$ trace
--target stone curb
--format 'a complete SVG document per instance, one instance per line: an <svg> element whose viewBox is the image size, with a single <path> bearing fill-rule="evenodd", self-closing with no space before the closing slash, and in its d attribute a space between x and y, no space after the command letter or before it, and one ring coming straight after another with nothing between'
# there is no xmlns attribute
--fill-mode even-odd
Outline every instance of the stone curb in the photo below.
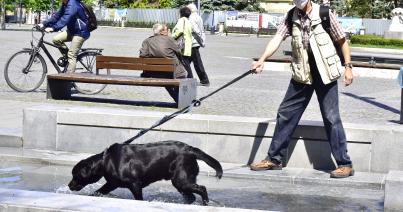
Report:
<svg viewBox="0 0 403 212"><path fill-rule="evenodd" d="M0 211L82 211L132 211L155 212L164 211L193 212L228 212L232 211L237 212L244 212L260 211L257 210L217 207L208 206L188 205L178 204L172 203L152 202L132 200L117 199L113 198L85 196L81 195L63 194L44 192L19 190L15 189L0 189Z"/></svg>

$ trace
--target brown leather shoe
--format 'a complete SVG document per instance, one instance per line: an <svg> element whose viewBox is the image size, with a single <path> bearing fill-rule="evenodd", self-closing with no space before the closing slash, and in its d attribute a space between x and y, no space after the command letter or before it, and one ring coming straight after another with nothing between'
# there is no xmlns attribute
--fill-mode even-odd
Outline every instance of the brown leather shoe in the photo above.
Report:
<svg viewBox="0 0 403 212"><path fill-rule="evenodd" d="M354 169L351 167L345 166L341 166L343 167L338 167L338 168L331 172L330 177L333 178L345 178L351 176L355 175L354 174Z"/></svg>
<svg viewBox="0 0 403 212"><path fill-rule="evenodd" d="M250 165L250 169L254 171L269 170L281 170L282 168L282 164L276 164L268 160L263 160L257 163L254 163Z"/></svg>

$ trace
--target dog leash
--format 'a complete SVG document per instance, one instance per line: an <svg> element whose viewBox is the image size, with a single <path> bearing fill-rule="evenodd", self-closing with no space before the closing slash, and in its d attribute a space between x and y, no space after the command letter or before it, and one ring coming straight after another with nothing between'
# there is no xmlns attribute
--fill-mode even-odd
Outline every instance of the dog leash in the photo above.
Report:
<svg viewBox="0 0 403 212"><path fill-rule="evenodd" d="M161 120L158 121L150 127L145 129L140 130L137 135L136 135L129 139L124 142L124 144L129 144L136 139L140 137L150 130L161 125L166 122L181 114L184 114L189 112L194 107L198 107L200 106L202 101L213 95L219 91L238 81L243 78L252 73L256 70L253 70L255 69L249 70L241 75L232 80L214 91L203 97L202 98L193 100L191 104L188 106L169 115L164 116Z"/></svg>

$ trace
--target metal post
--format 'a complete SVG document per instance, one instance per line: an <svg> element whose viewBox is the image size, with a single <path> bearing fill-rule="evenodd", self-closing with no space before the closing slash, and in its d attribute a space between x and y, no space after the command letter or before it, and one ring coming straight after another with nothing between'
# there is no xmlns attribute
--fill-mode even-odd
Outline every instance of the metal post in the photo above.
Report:
<svg viewBox="0 0 403 212"><path fill-rule="evenodd" d="M20 16L19 21L19 26L21 26L22 22L22 0L20 0L20 4L19 11L20 9L19 14L19 18Z"/></svg>
<svg viewBox="0 0 403 212"><path fill-rule="evenodd" d="M403 124L403 86L401 89L401 104L400 119L400 124ZM403 79L403 74L402 76L402 81Z"/></svg>
<svg viewBox="0 0 403 212"><path fill-rule="evenodd" d="M200 1L201 0L197 0L197 4L198 14L201 15Z"/></svg>
<svg viewBox="0 0 403 212"><path fill-rule="evenodd" d="M401 104L400 119L400 124L403 124L403 66L401 66L400 73L400 77L401 77L400 81L401 93Z"/></svg>

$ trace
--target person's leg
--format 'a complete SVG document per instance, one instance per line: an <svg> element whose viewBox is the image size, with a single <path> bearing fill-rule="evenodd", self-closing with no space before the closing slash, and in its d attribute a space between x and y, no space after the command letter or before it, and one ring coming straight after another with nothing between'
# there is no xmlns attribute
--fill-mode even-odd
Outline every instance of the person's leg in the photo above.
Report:
<svg viewBox="0 0 403 212"><path fill-rule="evenodd" d="M351 160L347 153L347 144L345 132L342 123L339 111L338 91L337 80L327 85L319 86L316 90L315 88L318 99L322 116L326 131L326 133L330 143L332 153L335 159L338 166L351 166L352 164Z"/></svg>
<svg viewBox="0 0 403 212"><path fill-rule="evenodd" d="M68 42L72 40L72 36L69 36L67 32L68 31L64 31L60 33L53 37L53 42L59 49L62 54L63 55L67 55L68 49L68 48L65 43L66 42Z"/></svg>
<svg viewBox="0 0 403 212"><path fill-rule="evenodd" d="M283 158L287 156L287 150L289 145L290 139L294 131L297 126L302 115L308 105L313 93L313 89L311 85L302 84L292 80L290 84L286 94L278 110L276 124L273 136L270 147L268 153L268 157L265 159L273 160L276 162L281 163Z"/></svg>
<svg viewBox="0 0 403 212"><path fill-rule="evenodd" d="M73 36L70 48L68 52L68 63L67 72L74 72L76 67L77 57L78 53L82 46L85 40L85 39L79 36Z"/></svg>
<svg viewBox="0 0 403 212"><path fill-rule="evenodd" d="M187 78L193 78L193 76L190 64L191 64L192 60L191 61L191 57L186 56L182 56L182 60L181 61L184 67L188 74L187 73Z"/></svg>
<svg viewBox="0 0 403 212"><path fill-rule="evenodd" d="M287 151L289 144L291 136L297 126L299 121L309 102L312 96L313 92L313 86L299 83L293 80L291 80L287 91L278 111L276 124L272 140L268 151L268 155L265 160L251 165L251 169L254 170L281 169L281 165L283 158L287 156ZM276 167L277 164L280 167Z"/></svg>
<svg viewBox="0 0 403 212"><path fill-rule="evenodd" d="M326 132L330 145L332 154L339 168L335 171L331 173L331 177L337 177L339 178L351 176L354 174L354 170L352 168L352 162L347 152L347 142L345 132L342 123L339 110L339 106L338 87L337 81L335 81L326 85L322 82L318 71L316 65L311 62L311 71L314 83L314 88L317 95L318 100Z"/></svg>
<svg viewBox="0 0 403 212"><path fill-rule="evenodd" d="M207 85L210 83L206 72L205 71L203 63L201 57L199 49L201 47L193 47L192 50L192 54L191 54L193 65L198 76L201 84L206 85Z"/></svg>
<svg viewBox="0 0 403 212"><path fill-rule="evenodd" d="M179 89L178 87L165 87L165 88L168 92L169 94L175 102L176 103L178 103Z"/></svg>

